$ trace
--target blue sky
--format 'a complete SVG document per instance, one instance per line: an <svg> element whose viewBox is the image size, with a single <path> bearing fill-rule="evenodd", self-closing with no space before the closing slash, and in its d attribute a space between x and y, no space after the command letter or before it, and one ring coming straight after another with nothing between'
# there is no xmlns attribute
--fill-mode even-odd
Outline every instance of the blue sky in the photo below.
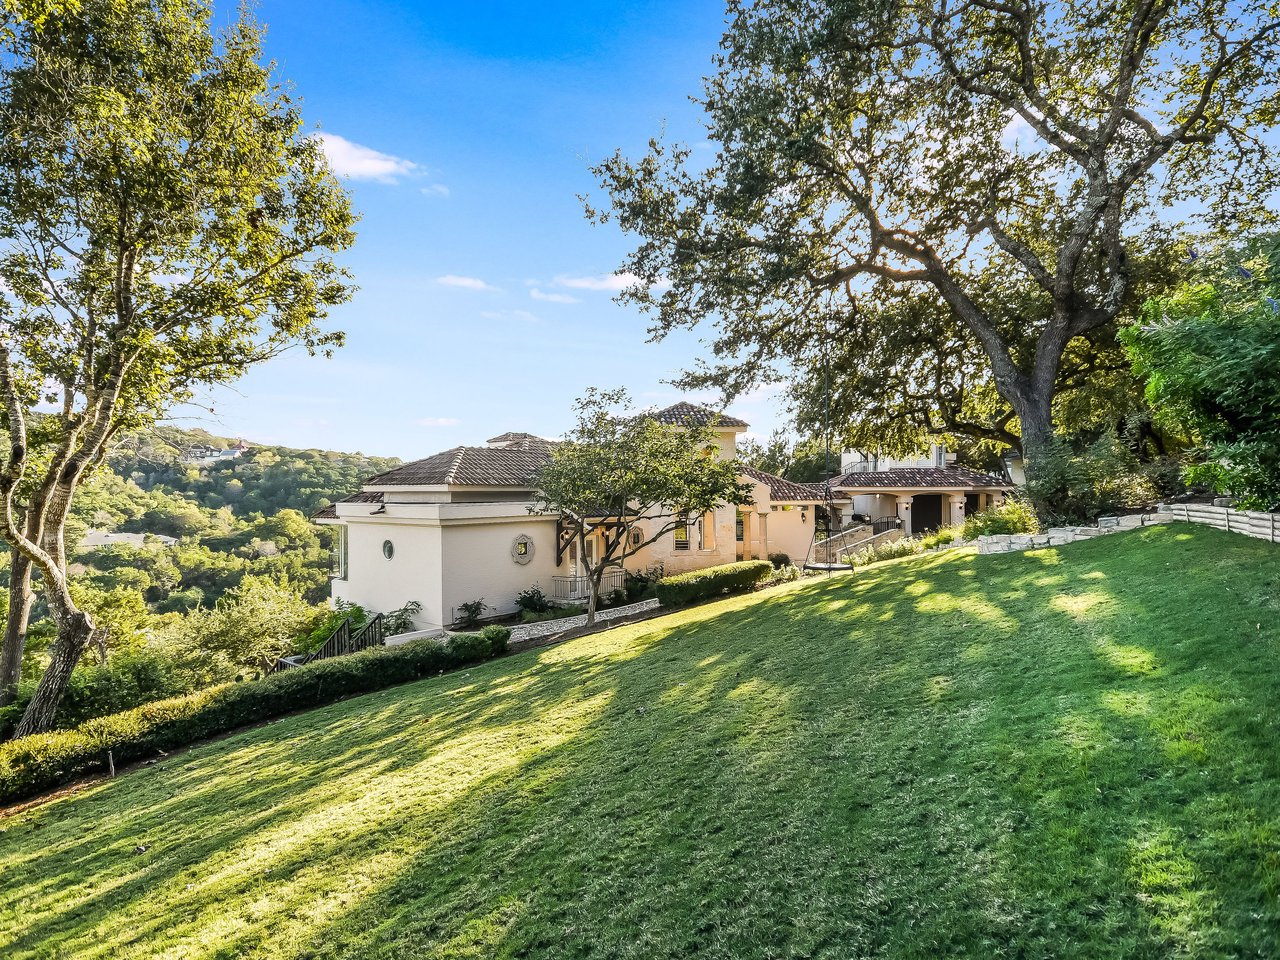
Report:
<svg viewBox="0 0 1280 960"><path fill-rule="evenodd" d="M256 14L267 27L266 51L302 100L307 122L325 133L335 166L346 173L361 220L357 245L345 258L361 290L330 319L349 339L332 361L292 353L250 372L236 387L210 396L216 412L175 421L257 441L413 458L512 429L557 436L570 425L570 403L589 386L627 386L641 404L666 404L679 395L664 383L698 354L698 336L681 334L660 344L647 343L645 318L613 303L612 276L629 244L617 230L588 225L577 196L595 187L587 167L619 147L635 155L660 131L694 144L704 141L699 109L688 100L700 91L723 28L723 0L485 4L262 0ZM785 417L773 393L759 393L742 399L731 409L764 435Z"/></svg>

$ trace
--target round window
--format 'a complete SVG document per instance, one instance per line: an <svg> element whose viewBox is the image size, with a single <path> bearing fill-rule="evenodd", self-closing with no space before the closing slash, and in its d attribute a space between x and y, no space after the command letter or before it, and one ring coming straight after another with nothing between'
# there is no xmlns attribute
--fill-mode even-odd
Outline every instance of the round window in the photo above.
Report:
<svg viewBox="0 0 1280 960"><path fill-rule="evenodd" d="M394 556L394 545L390 539L384 541L382 547L382 551L385 558L389 560Z"/></svg>

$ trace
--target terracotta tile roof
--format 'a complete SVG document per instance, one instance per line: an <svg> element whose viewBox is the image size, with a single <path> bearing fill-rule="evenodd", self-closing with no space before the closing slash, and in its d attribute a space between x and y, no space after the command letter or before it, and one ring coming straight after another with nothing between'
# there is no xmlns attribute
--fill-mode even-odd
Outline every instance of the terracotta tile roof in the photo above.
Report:
<svg viewBox="0 0 1280 960"><path fill-rule="evenodd" d="M799 484L746 465L740 465L739 469L741 473L768 487L771 499L780 502L820 502L824 500L824 492L819 484Z"/></svg>
<svg viewBox="0 0 1280 960"><path fill-rule="evenodd" d="M359 492L337 502L341 503L365 503L374 504L383 502L383 494L379 492ZM312 519L338 519L335 505L330 505L323 508L312 515Z"/></svg>
<svg viewBox="0 0 1280 960"><path fill-rule="evenodd" d="M558 442L532 434L523 432L507 432L486 441L489 445L509 449L515 449L538 453L545 453Z"/></svg>
<svg viewBox="0 0 1280 960"><path fill-rule="evenodd" d="M661 423L685 426L687 425L744 428L749 426L745 421L682 401L652 414L653 418Z"/></svg>
<svg viewBox="0 0 1280 960"><path fill-rule="evenodd" d="M417 461L411 462L366 480L366 486L396 486L443 485L528 487L548 458L548 450L535 451L494 447L459 446Z"/></svg>
<svg viewBox="0 0 1280 960"><path fill-rule="evenodd" d="M1009 483L1003 478L961 467L942 468L900 468L883 471L844 474L827 482L836 490L851 488L937 488L1010 487Z"/></svg>

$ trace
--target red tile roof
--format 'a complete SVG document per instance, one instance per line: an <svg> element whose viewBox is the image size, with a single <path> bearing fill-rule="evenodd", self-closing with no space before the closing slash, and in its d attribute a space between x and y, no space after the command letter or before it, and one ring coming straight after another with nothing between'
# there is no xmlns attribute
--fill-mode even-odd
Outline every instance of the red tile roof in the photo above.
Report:
<svg viewBox="0 0 1280 960"><path fill-rule="evenodd" d="M531 487L535 476L548 459L548 449L525 450L502 447L478 447L460 446L401 466L365 481L366 486L387 486L452 485L477 486Z"/></svg>
<svg viewBox="0 0 1280 960"><path fill-rule="evenodd" d="M745 421L682 401L655 412L651 416L660 423L684 426L702 426L744 428L750 426Z"/></svg>
<svg viewBox="0 0 1280 960"><path fill-rule="evenodd" d="M1007 488L1012 486L1003 478L961 467L942 468L900 468L883 471L859 473L848 473L828 481L833 490L867 488L954 488L958 489L985 488Z"/></svg>
<svg viewBox="0 0 1280 960"><path fill-rule="evenodd" d="M383 500L383 494L379 492L359 492L337 502L341 503L359 503L380 504ZM337 519L336 505L330 505L323 508L312 515L312 519Z"/></svg>
<svg viewBox="0 0 1280 960"><path fill-rule="evenodd" d="M820 484L799 484L746 465L740 465L739 469L741 473L769 487L770 499L781 502L822 502L825 498Z"/></svg>

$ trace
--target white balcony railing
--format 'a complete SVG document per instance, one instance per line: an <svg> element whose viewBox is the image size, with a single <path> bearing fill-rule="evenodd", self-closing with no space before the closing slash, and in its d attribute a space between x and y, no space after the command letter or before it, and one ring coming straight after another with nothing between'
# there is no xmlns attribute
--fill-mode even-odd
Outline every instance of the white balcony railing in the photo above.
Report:
<svg viewBox="0 0 1280 960"><path fill-rule="evenodd" d="M589 599L591 587L589 578L585 576L552 576L551 581L552 588L551 599L562 602L584 602ZM606 597L615 590L625 589L625 571L620 568L613 568L605 571L602 577L600 588L601 598Z"/></svg>

